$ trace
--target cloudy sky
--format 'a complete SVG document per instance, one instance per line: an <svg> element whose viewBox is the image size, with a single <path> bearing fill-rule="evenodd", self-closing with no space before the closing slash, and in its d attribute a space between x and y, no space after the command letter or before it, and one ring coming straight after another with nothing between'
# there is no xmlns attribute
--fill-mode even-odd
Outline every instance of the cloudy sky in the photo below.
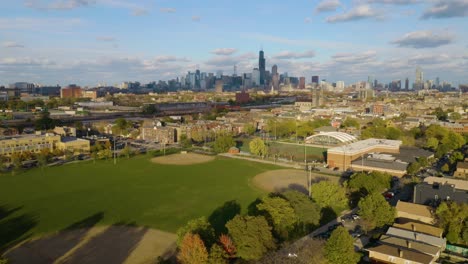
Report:
<svg viewBox="0 0 468 264"><path fill-rule="evenodd" d="M235 64L239 72L251 72L257 65L258 50L263 46L269 70L276 63L280 72L288 72L290 76L306 76L309 81L312 74L331 81L343 80L348 83L366 79L369 74L383 82L409 77L413 82L416 66L422 66L426 79L440 78L455 83L468 83L468 0L296 0L292 1L258 0L200 0L0 0L0 85L20 81L65 85L74 82L80 85L115 84L124 81L149 81L174 78L198 67L202 71L213 72L219 69L231 75Z"/></svg>

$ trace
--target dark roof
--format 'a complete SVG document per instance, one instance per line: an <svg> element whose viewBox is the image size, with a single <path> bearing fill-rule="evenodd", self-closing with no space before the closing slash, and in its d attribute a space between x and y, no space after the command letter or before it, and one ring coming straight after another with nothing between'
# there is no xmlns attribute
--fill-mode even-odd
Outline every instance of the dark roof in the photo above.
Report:
<svg viewBox="0 0 468 264"><path fill-rule="evenodd" d="M425 204L427 205L432 204L436 204L443 200L449 200L456 201L462 203L468 203L468 192L465 190L460 190L455 188L454 185L446 184L435 184L421 183L416 185L414 191L414 202L420 204Z"/></svg>
<svg viewBox="0 0 468 264"><path fill-rule="evenodd" d="M400 153L396 154L393 154L396 158L405 162L411 163L416 161L416 158L420 157L424 157L428 158L434 155L434 153L420 148L405 146L400 146Z"/></svg>
<svg viewBox="0 0 468 264"><path fill-rule="evenodd" d="M408 163L404 163L395 161L391 161L379 160L364 158L364 161L362 161L362 158L360 158L352 162L353 165L361 166L363 165L366 167L371 167L384 169L388 169L400 171L406 171L406 169L408 165Z"/></svg>

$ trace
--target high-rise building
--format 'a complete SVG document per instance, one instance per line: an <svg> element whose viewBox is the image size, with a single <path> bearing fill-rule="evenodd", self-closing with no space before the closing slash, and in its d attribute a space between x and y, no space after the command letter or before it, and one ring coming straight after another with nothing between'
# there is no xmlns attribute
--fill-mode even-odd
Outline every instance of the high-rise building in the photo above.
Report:
<svg viewBox="0 0 468 264"><path fill-rule="evenodd" d="M344 81L337 81L336 84L336 90L339 91L343 91L345 87Z"/></svg>
<svg viewBox="0 0 468 264"><path fill-rule="evenodd" d="M82 97L82 88L73 84L61 89L60 94L61 98L78 98Z"/></svg>
<svg viewBox="0 0 468 264"><path fill-rule="evenodd" d="M265 77L266 65L264 55L264 53L262 49L259 53L259 62L260 80L260 85L264 85L265 83Z"/></svg>
<svg viewBox="0 0 468 264"><path fill-rule="evenodd" d="M261 85L260 84L260 72L258 68L254 68L252 74L252 85L257 86Z"/></svg>
<svg viewBox="0 0 468 264"><path fill-rule="evenodd" d="M405 80L405 90L409 90L409 80L407 77Z"/></svg>
<svg viewBox="0 0 468 264"><path fill-rule="evenodd" d="M319 82L319 76L312 76L312 82L313 84L317 84L318 86Z"/></svg>
<svg viewBox="0 0 468 264"><path fill-rule="evenodd" d="M216 79L215 86L215 92L218 93L222 93L223 91L223 86L224 84L222 79L218 79L217 81Z"/></svg>
<svg viewBox="0 0 468 264"><path fill-rule="evenodd" d="M424 88L424 78L422 68L418 66L416 69L415 87L415 88L419 90Z"/></svg>
<svg viewBox="0 0 468 264"><path fill-rule="evenodd" d="M372 76L368 76L368 82L371 88L374 87L374 77Z"/></svg>
<svg viewBox="0 0 468 264"><path fill-rule="evenodd" d="M279 89L280 77L279 79L278 69L277 65L273 65L272 70L271 77L271 81L272 81L270 86L271 86L273 90L278 91Z"/></svg>
<svg viewBox="0 0 468 264"><path fill-rule="evenodd" d="M216 77L217 79L221 79L222 77L223 72L220 70L219 69L216 73Z"/></svg>
<svg viewBox="0 0 468 264"><path fill-rule="evenodd" d="M300 77L299 82L299 89L305 89L305 77Z"/></svg>

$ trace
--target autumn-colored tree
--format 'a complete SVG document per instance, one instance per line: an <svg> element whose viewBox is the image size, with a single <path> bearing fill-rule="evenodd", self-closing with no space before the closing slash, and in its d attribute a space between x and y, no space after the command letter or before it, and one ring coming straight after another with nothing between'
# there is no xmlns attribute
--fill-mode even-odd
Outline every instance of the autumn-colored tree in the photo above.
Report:
<svg viewBox="0 0 468 264"><path fill-rule="evenodd" d="M219 240L224 250L228 255L231 258L235 257L236 252L236 248L234 244L229 236L222 233L219 239Z"/></svg>
<svg viewBox="0 0 468 264"><path fill-rule="evenodd" d="M208 262L208 253L205 246L203 242L198 234L187 233L184 237L180 246L178 255L177 256L177 260L182 264L203 264Z"/></svg>

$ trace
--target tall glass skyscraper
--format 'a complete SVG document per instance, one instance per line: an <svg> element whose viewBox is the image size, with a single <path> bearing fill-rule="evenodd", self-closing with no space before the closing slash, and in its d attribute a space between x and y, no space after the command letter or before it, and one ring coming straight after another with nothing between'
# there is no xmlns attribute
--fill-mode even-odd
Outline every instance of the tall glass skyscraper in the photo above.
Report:
<svg viewBox="0 0 468 264"><path fill-rule="evenodd" d="M260 85L264 85L265 83L265 72L266 74L265 62L264 53L262 49L259 53L259 62L260 80Z"/></svg>

